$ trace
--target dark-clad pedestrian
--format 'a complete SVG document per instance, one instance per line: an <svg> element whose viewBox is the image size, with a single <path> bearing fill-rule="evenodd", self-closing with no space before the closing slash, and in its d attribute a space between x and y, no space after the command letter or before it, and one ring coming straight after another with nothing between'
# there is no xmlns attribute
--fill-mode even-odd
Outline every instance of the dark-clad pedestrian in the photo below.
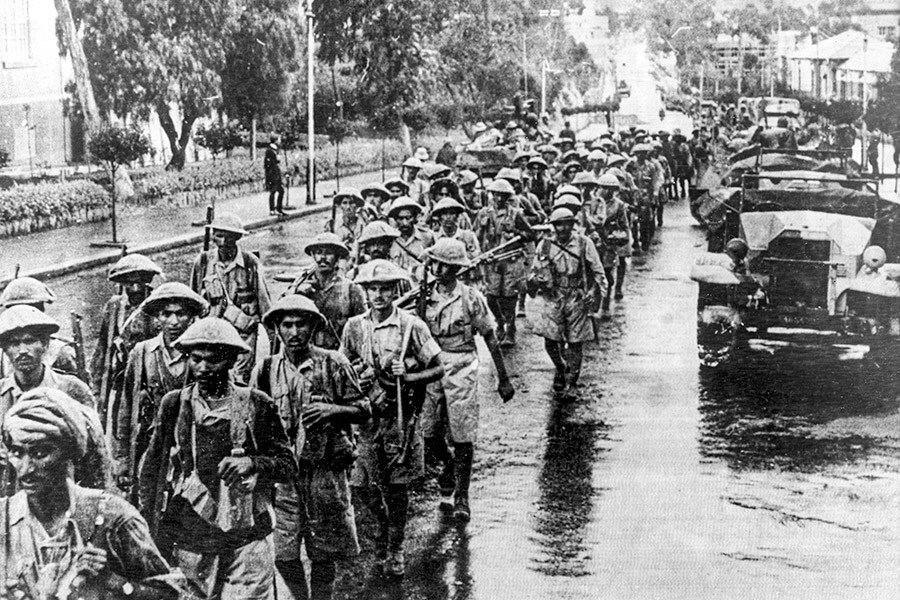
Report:
<svg viewBox="0 0 900 600"><path fill-rule="evenodd" d="M148 449L140 466L140 507L165 554L171 554L172 562L183 570L192 595L205 600L230 599L268 600L273 594L274 562L272 497L275 483L288 483L296 477L296 462L273 400L261 392L233 384L230 372L238 357L250 350L230 322L210 316L193 323L178 340L175 346L189 355L188 364L195 383L165 395L157 413Z"/></svg>
<svg viewBox="0 0 900 600"><path fill-rule="evenodd" d="M457 154L450 140L445 140L444 143L438 152L435 158L435 162L454 169L456 165Z"/></svg>
<svg viewBox="0 0 900 600"><path fill-rule="evenodd" d="M419 417L428 383L439 380L443 374L440 359L440 349L424 322L412 314L394 306L398 293L398 286L407 276L400 268L386 260L376 259L362 265L355 281L365 288L370 308L365 314L351 318L344 331L341 348L359 374L361 389L369 395L373 417L359 427L360 457L355 466L354 483L378 521L377 559L385 575L402 576L405 571L404 540L409 507L409 485L424 476L424 456Z"/></svg>
<svg viewBox="0 0 900 600"><path fill-rule="evenodd" d="M358 455L351 426L369 419L370 411L368 399L361 392L356 374L347 358L339 352L320 348L312 344L316 331L325 326L325 318L309 298L294 294L281 298L264 317L266 325L278 333L282 350L258 363L251 377L252 386L272 396L300 467L297 479L290 483L276 485L275 503L276 521L275 540L276 566L293 598L331 599L338 561L354 558L360 551L347 473ZM304 547L311 564L309 591L300 549Z"/></svg>
<svg viewBox="0 0 900 600"><path fill-rule="evenodd" d="M0 554L0 569L4 597L43 599L81 598L174 600L181 593L183 579L164 559L150 535L147 524L135 508L114 494L78 486L71 476L86 458L90 436L77 404L57 389L39 388L25 394L6 414L2 426L2 438L22 490L8 499L0 499L0 519L4 549Z"/></svg>
<svg viewBox="0 0 900 600"><path fill-rule="evenodd" d="M163 397L171 391L184 387L188 383L189 373L187 355L175 346L175 342L195 319L205 314L209 304L194 291L180 282L167 282L156 288L142 305L141 310L153 318L160 332L155 337L138 343L129 355L120 402L111 407L113 428L109 433L112 440L114 457L117 463L117 478L120 488L130 493L131 502L137 503L137 474L138 464L149 442L150 428Z"/></svg>
<svg viewBox="0 0 900 600"><path fill-rule="evenodd" d="M269 144L266 149L264 157L264 165L265 183L266 189L269 193L269 215L285 215L283 208L283 202L285 191L280 161L278 154L280 149L278 135L272 135Z"/></svg>

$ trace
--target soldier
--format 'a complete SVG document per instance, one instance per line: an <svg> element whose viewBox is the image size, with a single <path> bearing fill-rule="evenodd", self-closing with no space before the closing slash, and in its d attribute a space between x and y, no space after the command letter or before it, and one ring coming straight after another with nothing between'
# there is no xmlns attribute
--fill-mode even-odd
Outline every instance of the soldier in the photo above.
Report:
<svg viewBox="0 0 900 600"><path fill-rule="evenodd" d="M673 169L673 173L675 188L675 198L686 198L689 194L690 182L693 175L693 168L692 155L686 137L681 133L680 129L674 129L672 137L672 151L674 162Z"/></svg>
<svg viewBox="0 0 900 600"><path fill-rule="evenodd" d="M598 187L597 180L591 172L585 171L577 174L573 180L573 185L579 189L581 201L580 217L584 225L586 233L596 243L600 243L599 235L597 235L606 217L605 210L605 204L599 200L596 192Z"/></svg>
<svg viewBox="0 0 900 600"><path fill-rule="evenodd" d="M480 179L478 175L470 170L466 169L459 173L459 179L458 183L460 191L460 195L457 200L462 204L465 209L465 215L470 222L470 228L472 218L485 204L485 195L483 190L476 190L476 186Z"/></svg>
<svg viewBox="0 0 900 600"><path fill-rule="evenodd" d="M607 157L603 150L599 148L591 150L588 156L589 171L595 179L600 177L606 167L606 161Z"/></svg>
<svg viewBox="0 0 900 600"><path fill-rule="evenodd" d="M409 484L424 476L423 445L418 420L428 383L439 380L443 375L439 347L431 335L426 324L413 315L394 306L399 284L406 277L402 270L386 260L374 260L362 266L356 280L365 288L370 308L365 314L350 318L344 331L341 348L360 374L360 384L371 400L372 419L360 426L360 456L354 475L354 483L365 497L378 522L377 557L386 575L402 576L405 570L403 547L409 500Z"/></svg>
<svg viewBox="0 0 900 600"><path fill-rule="evenodd" d="M84 470L90 434L86 428L78 405L59 390L39 388L28 393L7 413L2 425L2 440L9 453L9 460L23 489L7 500L0 500L0 519L4 549L0 555L0 571L3 575L3 597L38 598L177 599L184 579L171 569L151 537L146 521L126 501L106 492L79 486L70 473Z"/></svg>
<svg viewBox="0 0 900 600"><path fill-rule="evenodd" d="M364 207L363 212L365 216L364 219L367 223L372 220L384 220L392 198L392 193L383 184L372 184L362 189L361 194L364 199Z"/></svg>
<svg viewBox="0 0 900 600"><path fill-rule="evenodd" d="M401 168L401 174L400 178L408 185L408 190L407 195L415 201L423 205L427 194L429 185L426 179L422 178L420 174L424 166L424 161L414 156L412 156L404 161ZM425 156L427 161L427 151L425 151Z"/></svg>
<svg viewBox="0 0 900 600"><path fill-rule="evenodd" d="M391 196L389 200L392 201L402 196L408 196L410 189L409 183L398 177L389 179L384 184L385 188L389 191Z"/></svg>
<svg viewBox="0 0 900 600"><path fill-rule="evenodd" d="M276 331L282 343L282 351L258 363L251 378L252 385L273 398L299 464L299 475L295 482L276 485L275 565L294 598L331 599L337 561L358 556L359 549L347 472L357 456L351 426L365 421L371 415L368 399L362 395L355 372L344 355L336 351L319 348L312 344L316 330L325 326L325 319L310 299L299 295L289 295L278 300L264 317L266 325ZM300 546L304 546L311 563L310 594L307 593Z"/></svg>
<svg viewBox="0 0 900 600"><path fill-rule="evenodd" d="M408 198L399 198L392 203L388 216L396 224L399 234L393 241L389 253L389 259L412 275L414 283L418 283L421 279L424 267L423 258L426 249L434 243L434 237L430 230L417 226L416 222L422 212L422 206Z"/></svg>
<svg viewBox="0 0 900 600"><path fill-rule="evenodd" d="M324 325L315 329L313 342L317 347L330 350L338 350L342 332L347 321L351 317L365 312L365 296L361 287L339 273L338 263L349 256L349 250L334 234L324 233L316 236L305 249L305 253L313 258L314 265L294 280L288 287L283 295L300 294L312 300L324 319Z"/></svg>
<svg viewBox="0 0 900 600"><path fill-rule="evenodd" d="M465 245L467 257L471 260L481 253L479 242L472 229L463 229L459 227L458 220L465 210L461 204L452 198L444 198L437 203L432 210L432 217L439 224L434 236L437 240L448 238L457 239Z"/></svg>
<svg viewBox="0 0 900 600"><path fill-rule="evenodd" d="M111 407L113 427L110 433L113 443L113 451L118 467L118 483L121 489L130 493L131 502L137 504L137 485L138 463L147 447L150 435L150 426L165 394L187 385L189 375L187 355L175 346L175 342L195 319L204 315L210 306L204 299L184 284L177 282L166 282L157 287L142 305L141 310L155 320L160 333L151 339L138 343L129 354L120 403Z"/></svg>
<svg viewBox="0 0 900 600"><path fill-rule="evenodd" d="M90 450L90 459L74 475L76 482L87 487L106 488L110 482L111 468L110 459L100 419L94 408L94 399L86 384L74 376L57 372L45 364L43 357L48 347L51 335L59 330L59 325L50 317L31 306L21 305L11 307L0 314L0 347L14 369L0 381L0 417L19 402L24 395L39 388L58 390L82 406L80 410L84 425L90 433L88 443ZM7 493L14 491L14 475L5 460L4 456L2 473L0 473L0 492Z"/></svg>
<svg viewBox="0 0 900 600"><path fill-rule="evenodd" d="M360 194L352 189L346 189L342 192L336 193L333 200L334 204L341 209L341 222L330 227L343 243L349 247L353 247L357 241L363 229L367 223L365 219L361 218L359 213L364 205L364 200Z"/></svg>
<svg viewBox="0 0 900 600"><path fill-rule="evenodd" d="M137 309L151 292L150 284L155 276L162 275L162 271L151 259L139 254L128 254L115 263L109 272L108 279L119 286L120 292L110 298L103 310L97 345L92 358L93 389L97 402L98 412L107 431L111 429L108 407L121 392L124 372L129 352L139 342L153 337L156 333L151 318Z"/></svg>
<svg viewBox="0 0 900 600"><path fill-rule="evenodd" d="M191 274L191 288L210 303L210 315L225 319L234 326L250 349L249 354L240 357L235 364L235 376L238 382L245 383L253 366L258 342L264 347L268 342L263 329L263 340L259 340L260 330L260 317L270 308L270 298L259 258L252 253L239 248L238 242L247 232L236 215L225 213L216 218L210 226L216 250L201 253L194 262Z"/></svg>
<svg viewBox="0 0 900 600"><path fill-rule="evenodd" d="M175 343L186 354L194 383L165 395L154 420L149 446L140 465L140 508L164 553L170 552L174 563L183 570L193 596L202 599L236 598L265 599L272 597L274 573L273 523L271 502L275 483L288 483L296 478L296 463L276 408L269 397L258 391L234 385L230 374L239 354L251 352L236 329L223 319L208 316L193 323Z"/></svg>
<svg viewBox="0 0 900 600"><path fill-rule="evenodd" d="M615 299L620 300L624 297L623 292L624 279L627 268L627 259L632 253L631 231L628 207L619 197L618 192L621 186L617 178L612 173L606 173L600 177L599 182L601 195L606 207L606 218L602 225L603 249L601 258L609 289L615 288ZM610 319L609 312L611 294L607 293L603 299L603 319Z"/></svg>
<svg viewBox="0 0 900 600"><path fill-rule="evenodd" d="M536 156L529 159L527 163L527 168L529 172L529 182L528 191L537 198L542 210L546 211L552 197L553 191L553 183L549 171L549 166L546 160L540 156Z"/></svg>
<svg viewBox="0 0 900 600"><path fill-rule="evenodd" d="M645 252L649 250L656 228L656 210L659 200L658 196L662 185L662 177L658 166L647 159L650 149L649 144L635 144L633 151L635 158L634 162L630 164L636 187L636 193L635 204L637 209L640 249Z"/></svg>
<svg viewBox="0 0 900 600"><path fill-rule="evenodd" d="M543 295L547 309L540 312L534 324L534 332L545 338L545 348L556 369L552 390L564 398L575 398L582 362L582 344L595 338L590 315L597 312L607 289L606 277L594 244L582 235L574 232L575 218L571 211L565 208L558 208L551 213L550 222L554 229L554 234L541 240L538 247L535 264L529 279L529 293Z"/></svg>
<svg viewBox="0 0 900 600"><path fill-rule="evenodd" d="M656 223L657 227L663 227L663 219L664 209L668 199L668 191L670 187L671 175L671 171L670 166L666 158L662 153L662 143L655 139L651 144L651 150L648 158L657 165L662 182L659 190L656 211Z"/></svg>
<svg viewBox="0 0 900 600"><path fill-rule="evenodd" d="M523 285L526 274L524 252L514 256L486 264L483 273L488 304L498 324L498 336L503 346L514 346L516 331L516 308L519 292ZM491 193L493 204L485 207L478 213L474 227L482 250L487 251L520 235L522 243L532 240L531 228L521 210L509 205L514 193L512 185L507 181L500 179L491 182L487 191Z"/></svg>
<svg viewBox="0 0 900 600"><path fill-rule="evenodd" d="M442 512L451 512L456 519L466 522L470 520L469 488L479 412L478 399L479 360L475 342L476 333L482 336L492 357L497 373L499 394L506 403L514 394L495 333L495 322L489 311L485 297L476 289L457 280L459 270L470 265L463 242L450 238L443 238L428 250L437 282L426 300L425 321L441 349L440 359L444 369L443 379L430 385L423 413L423 428L426 449L445 464L439 479ZM453 446L452 456L447 447L447 438Z"/></svg>
<svg viewBox="0 0 900 600"><path fill-rule="evenodd" d="M18 305L26 305L31 306L44 313L46 304L53 303L56 299L55 294L42 282L30 277L19 277L9 282L0 297L0 304L5 308ZM59 371L78 376L78 370L75 350L71 344L55 336L51 336L44 358L45 364ZM4 377L12 371L12 366L4 354L0 359L0 377Z"/></svg>
<svg viewBox="0 0 900 600"><path fill-rule="evenodd" d="M432 229L436 228L436 224L433 220L433 210L435 205L444 199L452 199L461 203L461 198L459 186L452 180L447 178L437 180L432 183L430 192L431 202L429 206L429 213L426 222ZM459 227L466 229L472 229L472 223L469 213L465 212L459 216L458 223Z"/></svg>

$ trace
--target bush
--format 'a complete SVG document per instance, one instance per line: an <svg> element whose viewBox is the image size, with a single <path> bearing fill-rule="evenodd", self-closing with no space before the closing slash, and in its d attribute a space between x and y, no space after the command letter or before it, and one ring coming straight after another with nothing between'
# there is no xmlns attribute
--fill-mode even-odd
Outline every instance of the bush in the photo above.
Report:
<svg viewBox="0 0 900 600"><path fill-rule="evenodd" d="M218 122L214 122L209 124L198 127L193 137L195 143L209 151L215 159L219 153L227 153L236 147L241 144L241 139L239 129L235 123L229 123L223 124Z"/></svg>
<svg viewBox="0 0 900 600"><path fill-rule="evenodd" d="M108 207L110 200L109 194L102 186L86 180L72 181L20 186L0 192L0 220L9 221L20 219L71 215L81 211Z"/></svg>
<svg viewBox="0 0 900 600"><path fill-rule="evenodd" d="M9 162L9 153L5 150L1 148L0 149L0 168L2 168L6 166Z"/></svg>

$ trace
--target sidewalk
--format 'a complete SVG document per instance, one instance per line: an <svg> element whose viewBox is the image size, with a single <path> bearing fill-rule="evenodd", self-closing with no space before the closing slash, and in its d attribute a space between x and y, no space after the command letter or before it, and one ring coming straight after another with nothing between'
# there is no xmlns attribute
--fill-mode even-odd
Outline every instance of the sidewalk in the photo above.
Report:
<svg viewBox="0 0 900 600"><path fill-rule="evenodd" d="M61 276L76 271L114 262L120 257L121 251L114 248L94 248L89 243L111 239L111 221L96 223L89 223L12 238L0 239L0 254L2 261L0 276L0 288L14 277L16 265L20 265L20 274L44 279ZM176 207L160 205L152 207L124 207L117 210L118 238L126 243L129 252L148 254L198 242L203 239L203 227L194 227L191 223L205 220L206 206ZM276 224L280 220L268 215L268 192L220 201L216 205L216 212L234 212L249 230ZM306 206L306 186L290 188L289 204L288 219L301 218L310 214L330 210L330 203L324 197L333 194L336 188L335 180L318 181L316 205ZM341 188L352 187L360 188L370 183L381 181L381 170L340 178ZM390 169L385 176L393 176L396 169Z"/></svg>

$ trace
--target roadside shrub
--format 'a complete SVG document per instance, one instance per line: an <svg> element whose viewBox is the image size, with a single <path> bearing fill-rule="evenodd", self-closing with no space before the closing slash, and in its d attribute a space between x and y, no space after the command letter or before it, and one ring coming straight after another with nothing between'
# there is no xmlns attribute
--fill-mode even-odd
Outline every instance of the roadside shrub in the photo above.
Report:
<svg viewBox="0 0 900 600"><path fill-rule="evenodd" d="M0 192L0 220L8 221L48 217L56 217L64 221L75 219L88 210L109 208L110 195L101 185L85 180L48 183L20 186Z"/></svg>

